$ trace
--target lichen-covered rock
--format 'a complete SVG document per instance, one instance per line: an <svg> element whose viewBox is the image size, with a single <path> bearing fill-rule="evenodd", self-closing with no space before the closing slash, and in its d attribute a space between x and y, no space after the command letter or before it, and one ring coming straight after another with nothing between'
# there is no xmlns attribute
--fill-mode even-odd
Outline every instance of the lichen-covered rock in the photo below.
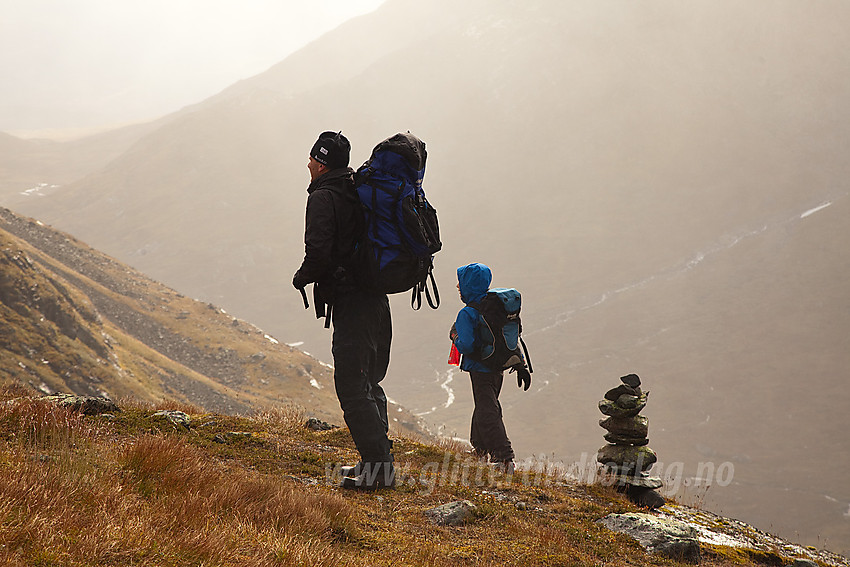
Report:
<svg viewBox="0 0 850 567"><path fill-rule="evenodd" d="M188 430L191 428L191 418L184 412L176 410L163 410L152 414L152 417L164 417L173 425L178 428L182 428Z"/></svg>
<svg viewBox="0 0 850 567"><path fill-rule="evenodd" d="M657 456L655 452L647 446L614 445L608 444L601 448L597 454L597 461L613 472L621 474L637 471L640 472L648 470L657 460Z"/></svg>
<svg viewBox="0 0 850 567"><path fill-rule="evenodd" d="M659 489L663 484L662 480L657 477L651 477L646 473L640 473L638 474L628 474L615 476L615 485L619 486L623 486L627 485L641 488L652 489Z"/></svg>
<svg viewBox="0 0 850 567"><path fill-rule="evenodd" d="M106 398L62 393L58 393L41 398L63 406L81 412L86 415L94 415L106 413L112 413L121 411L115 402Z"/></svg>
<svg viewBox="0 0 850 567"><path fill-rule="evenodd" d="M328 423L314 417L310 417L305 423L304 427L311 430L316 431L327 431L338 428L338 426L333 424Z"/></svg>
<svg viewBox="0 0 850 567"><path fill-rule="evenodd" d="M637 408L640 402L640 397L636 395L622 394L616 400L616 405L621 408L628 409L633 409Z"/></svg>
<svg viewBox="0 0 850 567"><path fill-rule="evenodd" d="M476 506L470 501L465 500L451 502L425 511L424 514L435 524L447 526L456 526L464 523L473 516Z"/></svg>
<svg viewBox="0 0 850 567"><path fill-rule="evenodd" d="M631 417L635 416L645 407L648 398L649 392L647 391L638 396L621 395L616 402L606 399L599 401L599 409L603 414L614 417Z"/></svg>
<svg viewBox="0 0 850 567"><path fill-rule="evenodd" d="M609 417L599 420L599 425L611 433L634 437L646 437L648 434L648 417L636 415L631 417Z"/></svg>
<svg viewBox="0 0 850 567"><path fill-rule="evenodd" d="M682 561L698 563L700 558L700 553L697 530L693 527L673 519L656 517L650 514L635 513L611 514L598 521L613 531L624 534L634 539L649 552Z"/></svg>
<svg viewBox="0 0 850 567"><path fill-rule="evenodd" d="M640 387L633 388L625 384L622 384L608 391L604 396L605 399L612 401L617 401L620 396L626 394L624 395L638 396L642 393Z"/></svg>
<svg viewBox="0 0 850 567"><path fill-rule="evenodd" d="M646 437L636 437L613 433L604 434L604 439L611 444L622 445L626 445L643 446L649 444L649 439Z"/></svg>

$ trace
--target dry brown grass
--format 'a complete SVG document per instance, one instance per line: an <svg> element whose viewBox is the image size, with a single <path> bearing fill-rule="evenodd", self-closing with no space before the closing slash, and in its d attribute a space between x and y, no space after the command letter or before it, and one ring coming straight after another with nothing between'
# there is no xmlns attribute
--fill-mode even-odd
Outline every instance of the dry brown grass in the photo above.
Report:
<svg viewBox="0 0 850 567"><path fill-rule="evenodd" d="M101 418L91 418L43 402L23 399L0 405L0 419L4 440L0 450L0 519L0 562L5 564L48 565L278 565L282 564L333 565L342 557L330 544L349 539L356 531L352 508L339 494L330 491L310 492L283 478L260 474L236 464L219 462L180 437L148 434L137 438L123 438L107 433L108 423Z"/></svg>
<svg viewBox="0 0 850 567"><path fill-rule="evenodd" d="M404 438L395 438L399 481L397 489L376 494L343 492L326 481L326 470L357 457L345 428L320 433L303 428L304 412L292 406L263 412L251 419L202 414L186 404L168 405L192 415L190 430L167 429L150 404L126 403L115 417L85 416L39 401L20 399L8 391L0 395L0 565L46 565L267 566L278 565L333 566L344 564L429 566L482 565L667 565L671 562L645 554L637 544L598 525L595 521L609 513L635 509L611 488L563 483L543 473L517 474L510 478L492 471L450 444L440 447ZM459 527L435 526L422 511L458 499L469 499L478 507L472 520ZM240 432L226 442L227 432Z"/></svg>

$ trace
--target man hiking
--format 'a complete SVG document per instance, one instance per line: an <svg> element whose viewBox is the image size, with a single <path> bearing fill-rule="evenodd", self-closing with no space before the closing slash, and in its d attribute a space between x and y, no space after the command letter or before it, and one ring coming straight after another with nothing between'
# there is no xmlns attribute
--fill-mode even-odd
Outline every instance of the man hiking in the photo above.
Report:
<svg viewBox="0 0 850 567"><path fill-rule="evenodd" d="M310 283L314 283L313 294L318 316L326 315L333 325L332 346L335 390L348 427L361 458L359 464L343 468L342 488L371 490L395 486L395 478L391 442L388 437L387 399L380 383L386 375L389 362L392 327L387 295L366 290L356 284L356 266L352 261L356 243L364 226L354 185L354 171L349 167L350 143L341 133L323 132L311 149L307 166L310 174L305 223L305 257L293 278L294 288L301 290Z"/></svg>

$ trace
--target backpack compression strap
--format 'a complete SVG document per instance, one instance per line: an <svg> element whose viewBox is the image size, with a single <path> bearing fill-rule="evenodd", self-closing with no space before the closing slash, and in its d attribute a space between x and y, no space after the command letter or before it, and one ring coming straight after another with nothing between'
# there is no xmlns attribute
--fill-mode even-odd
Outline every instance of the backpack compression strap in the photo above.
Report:
<svg viewBox="0 0 850 567"><path fill-rule="evenodd" d="M415 310L420 310L422 303L422 293L424 289L427 302L432 309L437 309L440 304L440 298L436 282L431 268L429 268L427 276L421 282L417 282L412 288L411 307ZM433 290L433 294L428 288L428 280L430 279Z"/></svg>

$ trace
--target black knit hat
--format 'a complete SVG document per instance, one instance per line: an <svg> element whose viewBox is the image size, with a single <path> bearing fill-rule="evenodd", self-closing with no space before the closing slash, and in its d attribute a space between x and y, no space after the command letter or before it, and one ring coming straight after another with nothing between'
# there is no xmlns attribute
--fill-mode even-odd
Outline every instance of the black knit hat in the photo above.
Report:
<svg viewBox="0 0 850 567"><path fill-rule="evenodd" d="M322 133L311 149L310 156L320 163L325 165L333 169L347 167L349 163L350 149L350 144L346 137L339 132L326 131Z"/></svg>

